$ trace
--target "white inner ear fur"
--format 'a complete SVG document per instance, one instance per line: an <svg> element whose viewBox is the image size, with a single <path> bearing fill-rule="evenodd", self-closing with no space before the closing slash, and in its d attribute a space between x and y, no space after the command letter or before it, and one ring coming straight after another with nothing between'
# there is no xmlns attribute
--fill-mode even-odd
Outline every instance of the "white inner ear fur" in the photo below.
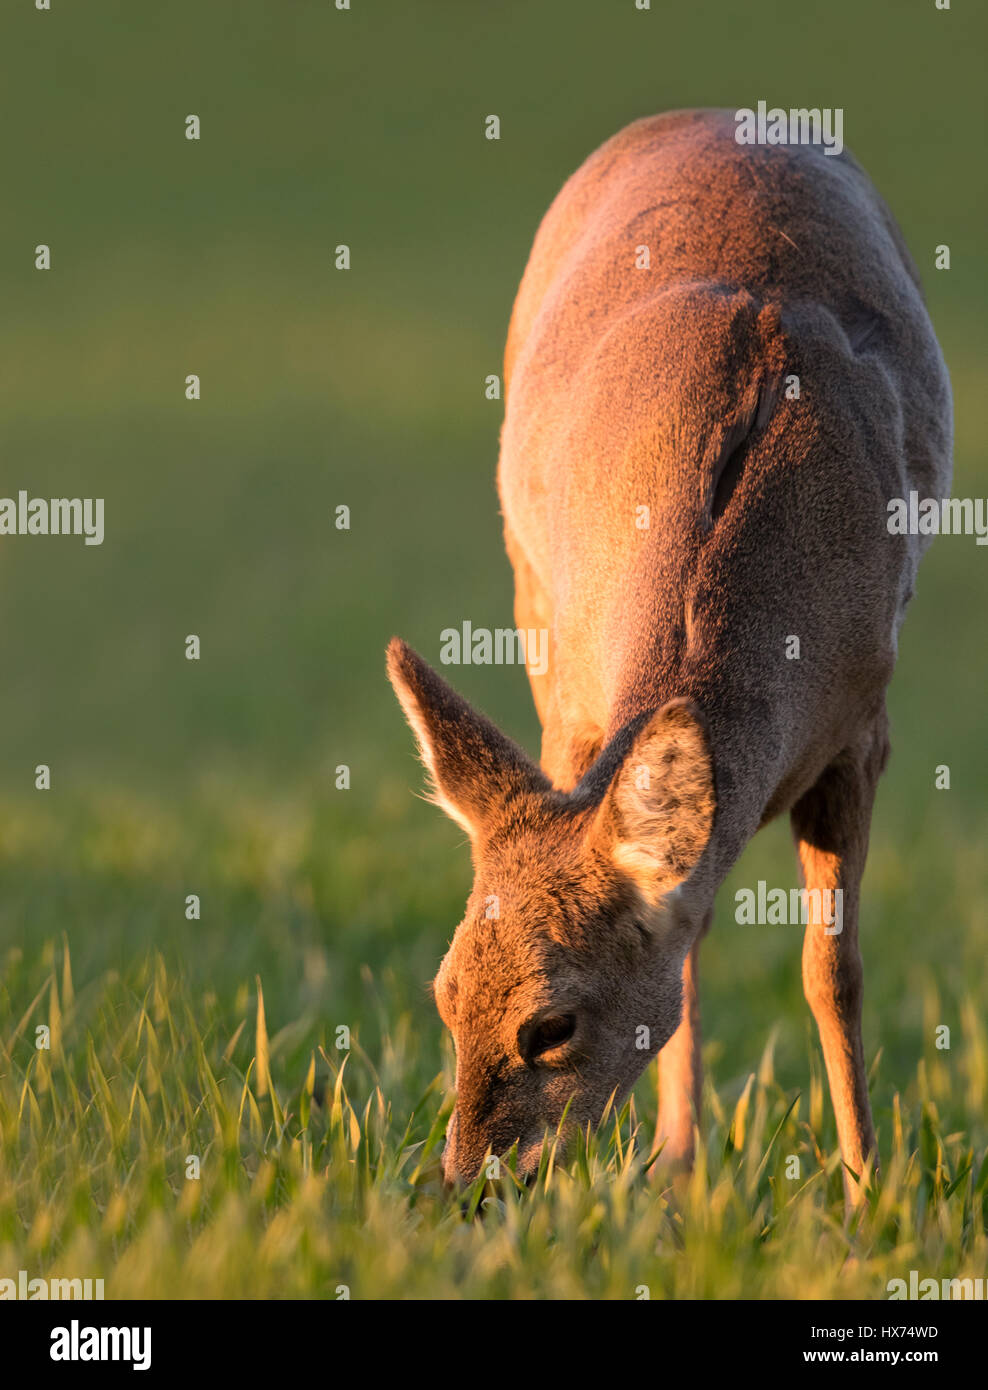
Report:
<svg viewBox="0 0 988 1390"><path fill-rule="evenodd" d="M462 811L444 794L437 771L432 741L418 701L410 689L403 682L395 687L400 704L418 744L421 760L426 769L430 783L427 799L440 809L473 838L476 829Z"/></svg>
<svg viewBox="0 0 988 1390"><path fill-rule="evenodd" d="M715 805L712 764L706 738L699 722L682 703L663 707L639 733L610 790L618 834L612 849L613 863L635 881L646 900L653 904L689 876L709 841Z"/></svg>

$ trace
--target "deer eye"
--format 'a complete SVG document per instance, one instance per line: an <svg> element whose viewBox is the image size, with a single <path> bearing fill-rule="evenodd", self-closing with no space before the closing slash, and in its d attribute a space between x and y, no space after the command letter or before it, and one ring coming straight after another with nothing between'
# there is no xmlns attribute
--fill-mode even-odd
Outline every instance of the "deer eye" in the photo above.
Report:
<svg viewBox="0 0 988 1390"><path fill-rule="evenodd" d="M571 1039L575 1031L576 1021L574 1014L545 1017L529 1028L521 1050L526 1062L530 1063L539 1056L562 1045Z"/></svg>

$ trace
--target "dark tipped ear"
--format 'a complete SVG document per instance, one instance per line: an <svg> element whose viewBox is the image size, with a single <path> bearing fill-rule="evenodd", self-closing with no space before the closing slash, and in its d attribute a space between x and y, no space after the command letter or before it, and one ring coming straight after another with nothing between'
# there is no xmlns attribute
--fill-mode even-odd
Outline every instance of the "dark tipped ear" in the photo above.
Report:
<svg viewBox="0 0 988 1390"><path fill-rule="evenodd" d="M548 792L552 785L525 753L447 684L423 659L396 636L387 648L387 673L417 740L433 784L433 801L475 838L511 797L525 792Z"/></svg>
<svg viewBox="0 0 988 1390"><path fill-rule="evenodd" d="M653 904L692 873L710 838L715 808L714 773L706 722L700 710L688 700L675 699L657 710L636 734L605 795L599 814L599 825L614 864L636 883L644 898Z"/></svg>

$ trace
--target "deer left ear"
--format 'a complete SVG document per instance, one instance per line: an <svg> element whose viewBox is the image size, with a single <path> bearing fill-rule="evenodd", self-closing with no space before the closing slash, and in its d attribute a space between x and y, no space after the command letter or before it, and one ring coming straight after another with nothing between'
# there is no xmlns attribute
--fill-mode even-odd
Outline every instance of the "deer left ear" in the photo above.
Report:
<svg viewBox="0 0 988 1390"><path fill-rule="evenodd" d="M710 840L716 803L712 757L705 717L696 705L685 699L674 699L657 710L639 730L605 794L599 813L599 823L615 865L635 883L644 898L653 905L692 873Z"/></svg>
<svg viewBox="0 0 988 1390"><path fill-rule="evenodd" d="M552 786L524 752L447 684L419 655L395 637L388 646L387 662L389 678L418 741L420 752L432 780L433 800L476 841L511 799L524 794L545 795Z"/></svg>

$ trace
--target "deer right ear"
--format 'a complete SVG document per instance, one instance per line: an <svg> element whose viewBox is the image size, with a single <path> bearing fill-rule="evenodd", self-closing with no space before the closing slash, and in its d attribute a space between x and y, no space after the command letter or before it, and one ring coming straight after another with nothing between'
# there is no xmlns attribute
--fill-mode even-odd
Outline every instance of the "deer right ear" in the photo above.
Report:
<svg viewBox="0 0 988 1390"><path fill-rule="evenodd" d="M674 699L657 710L637 732L606 793L598 815L615 865L634 882L646 900L653 904L692 873L710 839L715 807L713 764L705 718L697 706L685 699Z"/></svg>
<svg viewBox="0 0 988 1390"><path fill-rule="evenodd" d="M510 796L523 792L548 792L552 785L525 753L447 684L419 655L395 636L386 650L388 675L417 741L432 783L431 799L476 840Z"/></svg>

